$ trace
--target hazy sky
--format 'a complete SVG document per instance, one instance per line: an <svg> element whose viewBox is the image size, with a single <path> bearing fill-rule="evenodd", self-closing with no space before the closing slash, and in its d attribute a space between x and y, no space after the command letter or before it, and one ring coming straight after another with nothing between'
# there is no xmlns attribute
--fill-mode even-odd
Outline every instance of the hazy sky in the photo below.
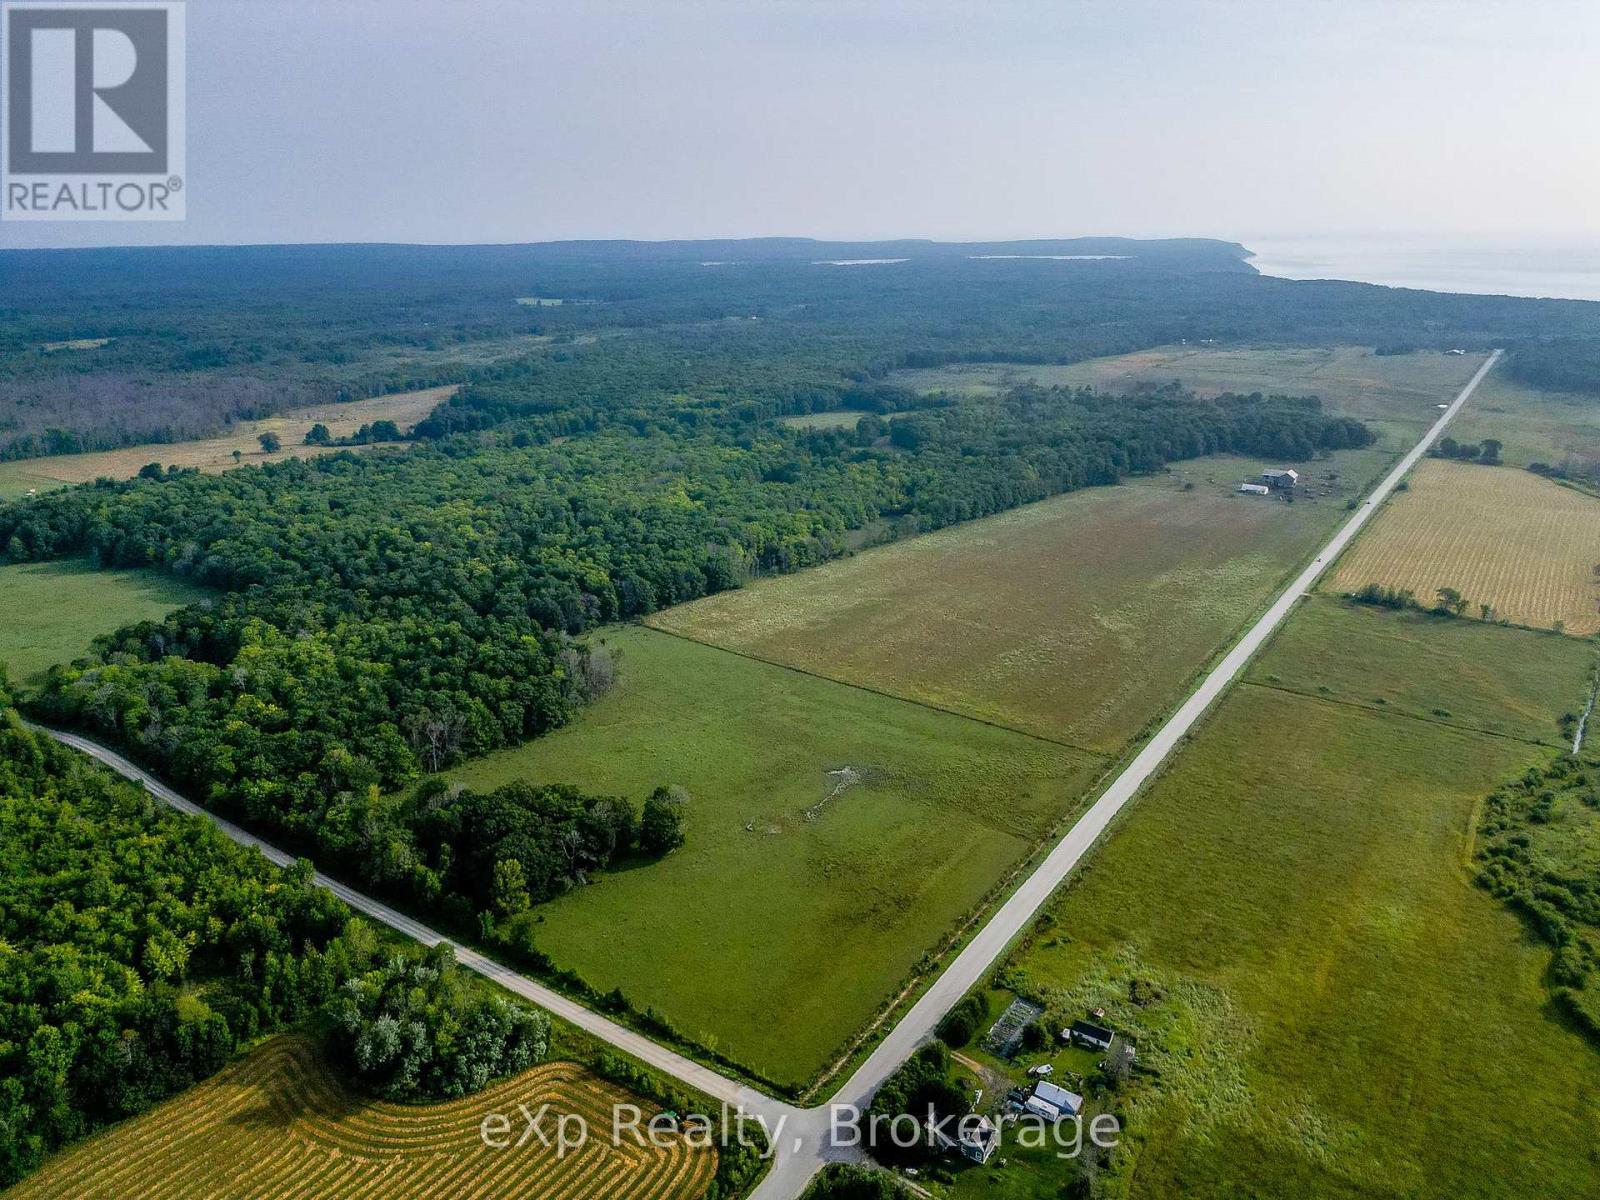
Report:
<svg viewBox="0 0 1600 1200"><path fill-rule="evenodd" d="M187 224L0 225L0 246L137 242L520 241L576 237L813 236L979 238L1092 234L1256 236L1347 231L1600 235L1600 4L1593 0L1300 0L1138 3L873 2L607 3L464 0L189 0L188 218Z"/></svg>

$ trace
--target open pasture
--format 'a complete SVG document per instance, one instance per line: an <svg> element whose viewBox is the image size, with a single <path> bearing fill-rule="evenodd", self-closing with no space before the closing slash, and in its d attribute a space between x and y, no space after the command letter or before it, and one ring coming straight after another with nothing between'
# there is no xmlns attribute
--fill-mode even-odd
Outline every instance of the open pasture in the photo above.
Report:
<svg viewBox="0 0 1600 1200"><path fill-rule="evenodd" d="M680 1141L668 1148L611 1143L612 1106L635 1102L649 1116L654 1108L572 1063L546 1063L459 1101L413 1106L370 1101L347 1091L308 1041L287 1036L273 1041L210 1079L151 1111L64 1151L7 1193L8 1200L187 1200L191 1197L326 1197L330 1200L422 1200L433 1197L491 1198L693 1200L705 1191L717 1168L717 1151ZM483 1144L479 1124L492 1111L508 1115L515 1140L525 1129L518 1104L536 1113L548 1103L543 1129L552 1139L558 1117L573 1113L587 1121L592 1134L584 1148L560 1156L531 1137L526 1145L497 1149Z"/></svg>
<svg viewBox="0 0 1600 1200"><path fill-rule="evenodd" d="M1440 587L1454 588L1465 598L1470 615L1480 615L1480 605L1492 605L1494 617L1545 629L1562 623L1566 632L1584 636L1600 631L1600 501L1520 469L1424 460L1411 475L1409 491L1396 495L1339 562L1327 588L1352 592L1370 583L1413 590L1422 603L1432 604Z"/></svg>
<svg viewBox="0 0 1600 1200"><path fill-rule="evenodd" d="M1228 456L1177 463L1170 473L1116 487L1089 489L872 550L795 575L773 578L655 614L648 623L694 639L1110 754L1169 704L1188 680L1346 513L1344 506L1390 457L1376 447L1301 466L1317 495L1294 503L1237 494L1238 481L1255 478L1265 464Z"/></svg>
<svg viewBox="0 0 1600 1200"><path fill-rule="evenodd" d="M1029 381L1047 385L1088 386L1113 393L1176 382L1200 395L1243 393L1318 395L1329 410L1395 427L1396 435L1414 440L1437 415L1434 405L1450 401L1482 362L1482 354L1452 355L1427 350L1403 355L1377 355L1367 347L1302 348L1177 345L1063 365L959 364L940 368L894 372L890 381L920 390L989 395L1009 384Z"/></svg>
<svg viewBox="0 0 1600 1200"><path fill-rule="evenodd" d="M1278 631L1247 670L1246 678L1261 685L1460 727L1558 746L1567 744L1550 715L1579 709L1597 656L1552 633L1537 634L1466 618L1453 620L1421 612L1401 612L1351 603L1325 594L1305 598L1295 616Z"/></svg>
<svg viewBox="0 0 1600 1200"><path fill-rule="evenodd" d="M1600 398L1545 390L1519 382L1499 368L1489 374L1453 423L1449 433L1459 442L1474 443L1491 438L1502 443L1501 458L1510 465L1524 467L1536 461L1558 466L1574 462L1592 470L1600 466Z"/></svg>
<svg viewBox="0 0 1600 1200"><path fill-rule="evenodd" d="M1113 1026L1137 1038L1140 1062L1155 1073L1136 1077L1118 1100L1132 1135L1101 1182L1110 1195L1144 1198L1486 1198L1579 1194L1592 1189L1600 1116L1595 1053L1548 1005L1549 950L1529 937L1513 913L1474 884L1468 867L1480 800L1491 787L1555 752L1512 740L1247 683L1235 690L1075 879L1057 895L1002 974L1010 987L1047 1003L1052 1021L1103 1006ZM1415 673L1421 692L1457 691L1468 708L1506 699L1553 730L1588 662L1589 649L1569 639L1475 626L1491 657L1514 658L1516 641L1561 652L1560 669L1510 678L1457 675L1458 656L1431 654L1427 639L1351 647L1363 630L1341 629L1339 641L1376 674L1369 687L1386 688ZM1289 638L1276 644L1276 670L1319 677L1318 643ZM1056 1197L1070 1168L1059 1167L1032 1194ZM1400 614L1374 613L1374 626L1391 621L1419 629ZM1290 636L1309 611L1291 617Z"/></svg>
<svg viewBox="0 0 1600 1200"><path fill-rule="evenodd" d="M184 442L144 444L112 450L0 462L0 499L18 497L33 489L40 490L102 478L129 479L150 462L196 468L209 474L242 466L334 453L339 447L305 446L305 434L317 423L325 424L334 438L353 435L361 425L388 419L403 429L419 421L456 389L447 386L341 403L326 403L253 421L242 421L226 434ZM279 435L282 448L270 454L263 451L257 438L268 431ZM234 450L242 452L239 463L233 459ZM370 447L348 447L360 451Z"/></svg>
<svg viewBox="0 0 1600 1200"><path fill-rule="evenodd" d="M101 570L84 561L63 560L45 563L0 566L0 659L14 684L30 684L52 664L68 662L88 651L92 638L140 620L158 620L172 610L204 598L208 594L160 571Z"/></svg>
<svg viewBox="0 0 1600 1200"><path fill-rule="evenodd" d="M657 863L612 871L542 907L534 938L540 949L599 989L620 988L638 1008L653 1007L685 1033L780 1083L801 1083L819 1070L1006 874L1078 806L1102 765L1096 756L634 626L608 635L620 662L617 685L568 726L531 743L452 769L448 777L482 791L519 778L641 799L659 784L679 784L690 791L684 847Z"/></svg>

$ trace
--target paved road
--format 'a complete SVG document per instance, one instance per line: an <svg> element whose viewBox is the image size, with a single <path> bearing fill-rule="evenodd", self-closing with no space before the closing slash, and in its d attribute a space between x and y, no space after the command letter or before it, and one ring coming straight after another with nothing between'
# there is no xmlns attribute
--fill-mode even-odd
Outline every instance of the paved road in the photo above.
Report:
<svg viewBox="0 0 1600 1200"><path fill-rule="evenodd" d="M319 872L314 877L317 884L328 889L355 910L428 946L450 941L461 964L671 1076L733 1106L743 1105L747 1112L773 1119L796 1110L684 1057L469 948L460 945L398 911ZM177 810L209 819L235 842L259 849L266 858L282 867L292 865L296 858L193 803L113 751L79 735L38 727L54 738L93 757L124 776L142 784L154 796Z"/></svg>
<svg viewBox="0 0 1600 1200"><path fill-rule="evenodd" d="M1501 355L1496 349L1418 443L1381 482L1334 537L1230 651L930 987L836 1094L831 1105L850 1104L862 1109L892 1071L931 1036L936 1024L984 975L1125 806L1202 717L1449 423ZM459 963L684 1083L763 1120L776 1135L774 1167L753 1194L751 1200L794 1200L826 1161L858 1161L854 1148L830 1144L831 1107L800 1110L723 1076L466 947L452 943ZM194 804L109 749L75 734L45 729L51 736L92 756L131 779L174 808L213 820L232 840L257 848L274 863L289 865L293 857ZM421 923L318 872L314 879L358 911L429 946L449 940Z"/></svg>
<svg viewBox="0 0 1600 1200"><path fill-rule="evenodd" d="M839 1098L853 1102L872 1095L887 1076L931 1033L934 1025L983 975L1125 806L1211 706L1393 490L1461 408L1501 354L1495 350L1419 442L1396 465L1314 559L1243 636L1019 888L995 914L840 1091Z"/></svg>

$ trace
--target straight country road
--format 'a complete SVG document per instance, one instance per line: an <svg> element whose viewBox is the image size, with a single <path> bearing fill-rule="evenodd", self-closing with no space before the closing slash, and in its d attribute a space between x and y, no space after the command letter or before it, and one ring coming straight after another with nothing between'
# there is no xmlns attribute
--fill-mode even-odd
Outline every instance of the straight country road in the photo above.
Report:
<svg viewBox="0 0 1600 1200"><path fill-rule="evenodd" d="M795 1200L825 1162L860 1160L856 1147L833 1139L833 1114L842 1105L863 1111L885 1079L931 1035L940 1018L982 978L1125 807L1201 719L1460 410L1503 352L1495 349L1420 440L1383 479L1318 554L1233 647L914 1004L827 1105L802 1110L772 1098L682 1056L467 947L452 942L459 963L691 1087L762 1120L773 1137L774 1163L750 1200ZM230 839L257 848L274 863L289 865L294 858L189 801L114 752L80 735L45 729L51 736L96 758L178 810L212 819ZM398 911L319 873L314 878L357 911L429 946L450 940Z"/></svg>

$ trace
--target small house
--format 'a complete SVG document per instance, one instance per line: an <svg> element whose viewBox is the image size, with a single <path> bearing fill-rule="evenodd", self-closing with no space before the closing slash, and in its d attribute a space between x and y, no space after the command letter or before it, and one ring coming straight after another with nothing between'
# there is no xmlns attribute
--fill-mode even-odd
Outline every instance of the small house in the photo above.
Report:
<svg viewBox="0 0 1600 1200"><path fill-rule="evenodd" d="M1023 1110L1053 1124L1065 1119L1078 1116L1083 1106L1083 1097L1060 1086L1046 1082L1039 1082L1023 1103Z"/></svg>
<svg viewBox="0 0 1600 1200"><path fill-rule="evenodd" d="M1269 469L1261 473L1260 479L1263 484L1270 488L1291 489L1298 485L1299 479L1298 472L1292 469Z"/></svg>
<svg viewBox="0 0 1600 1200"><path fill-rule="evenodd" d="M999 1145L1000 1137L998 1128L989 1118L970 1114L957 1122L957 1132L954 1139L938 1125L932 1126L937 1141L943 1149L957 1152L970 1161L980 1164L987 1163Z"/></svg>
<svg viewBox="0 0 1600 1200"><path fill-rule="evenodd" d="M1068 1031L1068 1040L1103 1050L1109 1048L1114 1037L1113 1031L1086 1020L1077 1020Z"/></svg>
<svg viewBox="0 0 1600 1200"><path fill-rule="evenodd" d="M1240 493L1259 495L1269 495L1271 490L1268 486L1261 484L1245 482L1240 484L1238 489Z"/></svg>

